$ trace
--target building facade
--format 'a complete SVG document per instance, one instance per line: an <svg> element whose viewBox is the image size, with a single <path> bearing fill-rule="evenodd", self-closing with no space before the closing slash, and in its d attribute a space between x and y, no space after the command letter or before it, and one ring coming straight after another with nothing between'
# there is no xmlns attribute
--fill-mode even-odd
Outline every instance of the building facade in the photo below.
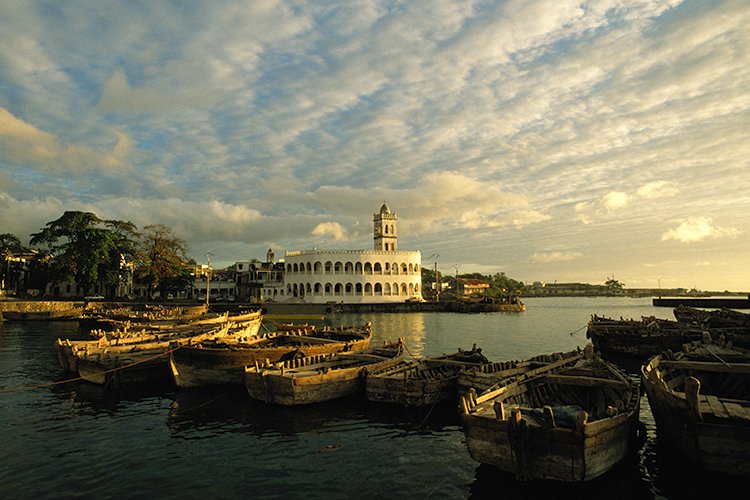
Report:
<svg viewBox="0 0 750 500"><path fill-rule="evenodd" d="M284 261L284 283L281 294L276 290L264 290L263 296L267 300L275 295L275 300L304 303L373 303L404 302L408 300L422 300L421 265L421 253L417 251L399 251L397 244L397 215L384 203L379 212L374 215L374 250L320 250L286 251Z"/></svg>

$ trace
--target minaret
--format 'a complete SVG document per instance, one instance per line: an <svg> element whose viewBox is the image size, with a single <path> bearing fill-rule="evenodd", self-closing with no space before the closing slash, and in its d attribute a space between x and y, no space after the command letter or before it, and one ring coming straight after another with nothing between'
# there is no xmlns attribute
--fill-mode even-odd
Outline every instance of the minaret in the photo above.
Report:
<svg viewBox="0 0 750 500"><path fill-rule="evenodd" d="M384 251L397 251L397 217L395 212L392 212L385 202L384 202L379 212L374 214L374 249Z"/></svg>
<svg viewBox="0 0 750 500"><path fill-rule="evenodd" d="M270 247L267 253L267 257L266 262L273 264L274 262L274 253L272 249Z"/></svg>

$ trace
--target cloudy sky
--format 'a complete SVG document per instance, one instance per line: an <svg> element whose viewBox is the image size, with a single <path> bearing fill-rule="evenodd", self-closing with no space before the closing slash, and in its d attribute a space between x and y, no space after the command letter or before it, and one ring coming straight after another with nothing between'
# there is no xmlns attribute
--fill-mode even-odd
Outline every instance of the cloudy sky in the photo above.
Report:
<svg viewBox="0 0 750 500"><path fill-rule="evenodd" d="M399 217L399 249L422 251L423 264L447 272L503 273L522 281L603 283L610 276L630 287L694 287L704 290L750 290L750 3L745 0L314 1L4 1L0 3L0 233L13 233L24 241L67 210L91 211L103 218L169 226L190 245L191 255L201 263L211 251L213 264L224 265L274 252L313 248L372 249L372 216L385 200Z"/></svg>

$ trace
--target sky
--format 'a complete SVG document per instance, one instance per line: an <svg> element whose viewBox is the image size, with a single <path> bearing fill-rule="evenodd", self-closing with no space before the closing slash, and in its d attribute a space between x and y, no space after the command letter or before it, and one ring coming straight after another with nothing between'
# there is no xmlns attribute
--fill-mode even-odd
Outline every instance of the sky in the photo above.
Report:
<svg viewBox="0 0 750 500"><path fill-rule="evenodd" d="M372 218L384 202L399 216L399 250L420 250L424 265L448 273L502 273L521 281L602 283L612 277L628 287L681 287L712 291L750 291L750 2L744 0L304 1L4 1L0 3L0 233L13 233L23 241L68 210L93 212L101 218L166 225L189 244L191 257L218 267L292 249L373 249Z"/></svg>

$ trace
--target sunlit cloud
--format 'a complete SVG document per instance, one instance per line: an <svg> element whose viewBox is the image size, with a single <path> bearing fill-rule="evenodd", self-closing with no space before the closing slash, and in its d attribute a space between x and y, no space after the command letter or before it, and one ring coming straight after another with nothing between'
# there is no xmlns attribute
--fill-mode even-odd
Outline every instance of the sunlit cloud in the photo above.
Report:
<svg viewBox="0 0 750 500"><path fill-rule="evenodd" d="M342 241L346 240L346 231L342 225L336 222L325 222L319 224L311 231L311 235L318 237L329 237L336 241Z"/></svg>
<svg viewBox="0 0 750 500"><path fill-rule="evenodd" d="M534 253L531 257L532 262L541 263L566 262L581 258L584 255L580 252L567 252L556 251L550 252Z"/></svg>
<svg viewBox="0 0 750 500"><path fill-rule="evenodd" d="M696 217L684 221L675 228L669 230L662 235L662 241L674 240L685 243L690 243L697 242L708 239L729 238L737 237L741 232L735 228L726 228L713 225L712 219L708 217Z"/></svg>

